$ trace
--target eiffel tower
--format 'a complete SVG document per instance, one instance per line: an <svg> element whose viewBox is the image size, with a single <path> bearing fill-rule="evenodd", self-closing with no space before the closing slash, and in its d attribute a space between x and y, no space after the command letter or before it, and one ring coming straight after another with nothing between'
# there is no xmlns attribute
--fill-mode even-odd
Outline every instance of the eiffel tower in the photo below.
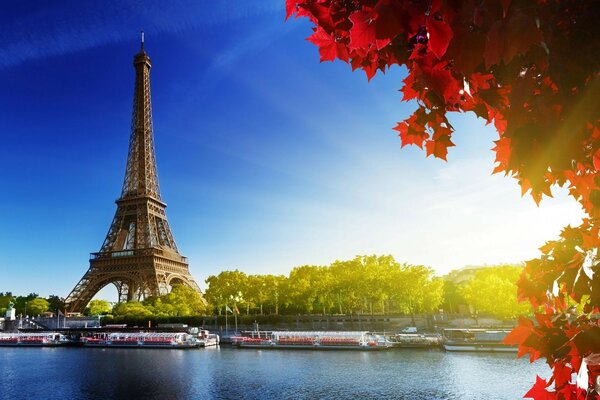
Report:
<svg viewBox="0 0 600 400"><path fill-rule="evenodd" d="M152 62L144 49L144 37L142 32L141 50L134 58L133 63L136 73L130 142L124 182L120 198L116 200L117 210L107 235L99 252L90 254L90 267L66 299L66 309L71 312L82 312L96 293L108 284L113 284L117 287L119 301L141 300L146 297L167 294L172 284L182 284L192 287L200 293L200 289L189 272L187 258L179 254L165 214L166 204L162 201L159 188L154 148L149 75Z"/></svg>

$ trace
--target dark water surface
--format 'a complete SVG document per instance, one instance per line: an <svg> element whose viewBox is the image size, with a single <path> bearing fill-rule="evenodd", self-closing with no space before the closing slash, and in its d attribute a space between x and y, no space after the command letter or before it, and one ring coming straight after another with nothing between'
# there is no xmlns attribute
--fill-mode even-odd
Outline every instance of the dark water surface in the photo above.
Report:
<svg viewBox="0 0 600 400"><path fill-rule="evenodd" d="M520 399L533 383L536 373L548 377L549 369L542 363L530 365L527 360L515 360L515 354L491 354L447 353L435 350L394 350L382 352L338 351L301 351L236 349L231 348L190 350L70 348L0 348L0 399L206 399L404 399L408 400L435 399Z"/></svg>

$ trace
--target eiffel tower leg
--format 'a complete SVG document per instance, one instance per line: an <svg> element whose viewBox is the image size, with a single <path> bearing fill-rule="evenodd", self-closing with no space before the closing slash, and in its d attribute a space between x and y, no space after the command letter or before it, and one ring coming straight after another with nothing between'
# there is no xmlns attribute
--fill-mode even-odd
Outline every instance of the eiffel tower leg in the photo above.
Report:
<svg viewBox="0 0 600 400"><path fill-rule="evenodd" d="M117 288L119 299L122 299L123 293L127 291L127 287L121 284L121 282L115 278L103 273L92 267L90 268L67 297L65 301L65 307L68 312L83 312L96 293L108 284L113 283Z"/></svg>
<svg viewBox="0 0 600 400"><path fill-rule="evenodd" d="M127 289L128 289L126 294L123 295L126 296L126 301L129 302L134 300L135 299L136 289L137 289L135 283L132 281L130 281L126 283Z"/></svg>
<svg viewBox="0 0 600 400"><path fill-rule="evenodd" d="M129 289L128 291L129 287L126 282L120 281L115 281L117 282L113 282L117 289L118 295L118 303L127 302L127 300Z"/></svg>
<svg viewBox="0 0 600 400"><path fill-rule="evenodd" d="M156 280L157 284L157 291L159 295L163 295L168 293L169 291L169 287L167 283L167 278L165 274L164 273L162 274L157 274Z"/></svg>

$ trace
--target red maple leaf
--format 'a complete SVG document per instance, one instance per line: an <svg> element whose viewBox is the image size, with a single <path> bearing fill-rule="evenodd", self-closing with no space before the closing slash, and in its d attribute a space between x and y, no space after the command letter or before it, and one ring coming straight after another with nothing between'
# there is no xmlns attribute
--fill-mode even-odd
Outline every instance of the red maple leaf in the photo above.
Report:
<svg viewBox="0 0 600 400"><path fill-rule="evenodd" d="M425 131L425 125L418 120L422 117L422 110L419 109L406 120L397 124L397 126L393 129L398 131L401 141L401 147L408 145L416 145L420 148L423 148L423 142L429 138L429 134Z"/></svg>
<svg viewBox="0 0 600 400"><path fill-rule="evenodd" d="M303 6L308 12L311 16L311 17L318 26L323 28L329 32L331 32L335 29L335 25L332 18L329 7L322 5L318 3L304 3Z"/></svg>
<svg viewBox="0 0 600 400"><path fill-rule="evenodd" d="M352 21L353 25L350 31L350 48L357 49L368 50L375 41L376 39L375 26L372 11L359 11L352 14L349 18Z"/></svg>
<svg viewBox="0 0 600 400"><path fill-rule="evenodd" d="M297 0L286 0L286 6L285 4L286 12L286 16L285 20L286 20L296 12L297 8Z"/></svg>
<svg viewBox="0 0 600 400"><path fill-rule="evenodd" d="M319 47L320 62L327 61L333 61L338 58L348 63L349 58L346 46L341 42L336 41L332 36L323 29L319 27L314 34L310 36L306 39Z"/></svg>
<svg viewBox="0 0 600 400"><path fill-rule="evenodd" d="M428 45L431 50L436 56L440 60L446 52L453 36L453 32L449 25L440 17L428 17L426 21L426 28L429 35Z"/></svg>
<svg viewBox="0 0 600 400"><path fill-rule="evenodd" d="M518 325L504 338L503 343L511 345L520 344L524 343L530 336L532 332L534 326L532 321L527 318L520 317L518 321Z"/></svg>
<svg viewBox="0 0 600 400"><path fill-rule="evenodd" d="M398 35L404 32L404 27L401 19L402 15L406 14L406 11L396 2L388 0L379 0L374 9L376 14L375 23L375 31L377 39L380 40L384 39L391 40L395 38Z"/></svg>
<svg viewBox="0 0 600 400"><path fill-rule="evenodd" d="M571 378L573 371L571 367L566 365L563 363L555 363L553 370L553 377L555 384L555 389L559 389L570 383Z"/></svg>
<svg viewBox="0 0 600 400"><path fill-rule="evenodd" d="M535 400L550 400L556 397L545 389L549 385L544 379L536 375L536 381L532 388L522 397L527 398L531 398Z"/></svg>
<svg viewBox="0 0 600 400"><path fill-rule="evenodd" d="M442 160L447 161L446 157L448 152L448 147L456 146L452 142L449 135L441 135L438 137L433 139L426 142L426 152L427 156L432 155L437 158L444 159Z"/></svg>
<svg viewBox="0 0 600 400"><path fill-rule="evenodd" d="M594 154L593 157L593 162L594 168L598 171L600 171L600 148L598 148Z"/></svg>

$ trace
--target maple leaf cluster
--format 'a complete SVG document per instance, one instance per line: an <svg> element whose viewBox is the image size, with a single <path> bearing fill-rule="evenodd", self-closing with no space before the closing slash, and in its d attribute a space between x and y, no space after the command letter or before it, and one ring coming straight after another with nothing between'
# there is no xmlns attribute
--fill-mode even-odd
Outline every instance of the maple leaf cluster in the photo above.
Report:
<svg viewBox="0 0 600 400"><path fill-rule="evenodd" d="M496 165L493 173L503 173L517 179L523 194L529 193L538 204L545 194L550 197L552 185L566 186L589 216L580 227L566 227L559 239L546 244L539 259L529 261L518 283L520 300L529 301L538 309L535 323L523 318L510 338L534 359L545 357L554 374L549 381L539 378L528 395L534 398L584 398L571 379L571 373L579 373L582 358L600 352L600 340L597 314L600 306L600 261L598 252L600 217L600 76L600 6L590 0L286 0L286 17L307 17L314 23L313 34L306 39L318 46L321 61L341 60L350 64L353 70L362 69L369 79L395 65L406 66L408 73L402 85L403 100L416 102L417 108L412 115L396 126L402 147L413 144L425 150L426 154L446 160L454 131L447 118L447 112L470 112L494 125L499 135L495 143ZM579 305L577 319L571 308Z"/></svg>

